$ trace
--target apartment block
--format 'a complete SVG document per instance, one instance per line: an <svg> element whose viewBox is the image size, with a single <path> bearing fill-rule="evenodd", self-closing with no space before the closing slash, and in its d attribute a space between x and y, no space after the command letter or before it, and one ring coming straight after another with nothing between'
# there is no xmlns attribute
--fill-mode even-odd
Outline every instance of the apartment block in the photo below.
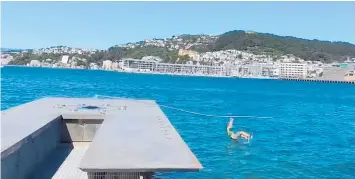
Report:
<svg viewBox="0 0 355 179"><path fill-rule="evenodd" d="M280 65L279 76L282 78L306 78L307 74L307 69L306 64L298 63L280 63Z"/></svg>

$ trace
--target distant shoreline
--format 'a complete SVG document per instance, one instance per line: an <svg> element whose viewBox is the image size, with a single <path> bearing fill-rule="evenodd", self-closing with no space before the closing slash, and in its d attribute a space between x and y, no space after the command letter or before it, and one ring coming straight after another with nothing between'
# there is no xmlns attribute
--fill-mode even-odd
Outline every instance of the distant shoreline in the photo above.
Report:
<svg viewBox="0 0 355 179"><path fill-rule="evenodd" d="M115 70L96 69L91 69L73 68L66 68L62 67L56 68L52 67L34 66L15 65L5 65L4 67L6 66L11 67L15 67L32 68L38 68L55 69L61 69L78 70L86 70L99 71L116 72L126 73L139 74L145 74L162 75L179 76L188 76L205 77L223 78L237 78L239 77L229 76L220 76L214 75L216 76L210 75L202 75L197 74L197 75L188 74L170 73L165 73L149 72L133 71Z"/></svg>
<svg viewBox="0 0 355 179"><path fill-rule="evenodd" d="M37 67L33 66L15 65L6 65L2 67L13 67L32 68L36 68L57 69L77 70L81 70L103 71L112 72L126 73L137 74L144 74L159 75L178 76L197 77L201 77L222 78L229 78L250 79L259 79L272 80L293 81L315 82L328 83L336 83L351 84L355 84L355 81L334 80L318 79L300 79L286 78L266 77L250 77L230 76L225 76L209 75L197 74L193 75L191 74L167 73L147 72L134 71L114 70L96 69L92 69L72 68L67 68L41 67L43 66Z"/></svg>
<svg viewBox="0 0 355 179"><path fill-rule="evenodd" d="M38 68L55 69L59 69L78 70L89 70L98 71L117 72L123 73L140 74L146 74L159 75L178 76L198 77L203 77L222 78L236 78L255 79L277 79L279 78L267 77L243 77L233 76L211 75L195 74L191 74L173 73L165 73L151 72L133 71L115 70L96 69L91 69L73 68L66 68L62 67L56 68L52 67L34 66L15 65L5 65L8 66L14 67L33 68Z"/></svg>

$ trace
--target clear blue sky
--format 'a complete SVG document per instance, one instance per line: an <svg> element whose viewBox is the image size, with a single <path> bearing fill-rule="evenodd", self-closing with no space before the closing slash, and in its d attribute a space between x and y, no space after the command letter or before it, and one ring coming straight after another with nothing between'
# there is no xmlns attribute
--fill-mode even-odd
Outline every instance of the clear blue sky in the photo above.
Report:
<svg viewBox="0 0 355 179"><path fill-rule="evenodd" d="M79 47L105 49L113 45L153 38L164 38L182 34L207 34L216 35L232 30L249 30L312 39L349 42L355 44L355 2L2 2L2 34L1 46L9 48L38 48L56 45L64 45L74 47Z"/></svg>

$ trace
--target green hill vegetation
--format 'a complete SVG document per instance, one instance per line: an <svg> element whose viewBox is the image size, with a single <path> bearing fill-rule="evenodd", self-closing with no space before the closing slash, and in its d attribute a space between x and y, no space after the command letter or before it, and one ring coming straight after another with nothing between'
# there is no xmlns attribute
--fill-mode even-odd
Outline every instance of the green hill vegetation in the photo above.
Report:
<svg viewBox="0 0 355 179"><path fill-rule="evenodd" d="M350 43L342 42L335 42L314 40L310 40L287 36L279 36L271 34L263 33L247 33L244 31L231 31L225 33L221 35L213 45L210 51L214 51L232 49L240 50L244 51L248 51L259 54L264 53L276 56L281 55L292 54L305 60L318 61L328 62L339 61L346 56L355 57L355 45Z"/></svg>
<svg viewBox="0 0 355 179"><path fill-rule="evenodd" d="M221 35L215 40L210 40L208 44L202 44L192 45L190 49L202 53L204 52L226 50L233 49L258 54L265 54L273 56L275 59L282 55L292 54L305 60L318 61L326 63L343 61L346 56L355 57L355 45L347 42L335 42L314 40L310 40L288 36L281 36L265 33L252 33L239 30L227 32ZM121 48L117 46L111 47L107 50L97 51L93 54L89 55L70 54L70 56L74 56L87 59L86 64L87 65L92 62L101 65L103 60L108 60L117 61L123 58L133 58L140 59L145 56L157 56L161 58L166 62L171 63L182 63L191 59L187 56L181 57L178 56L178 50L170 50L164 47L148 46L139 45L134 48ZM29 52L14 56L14 60L9 63L13 64L17 64L21 65L29 63L33 59L42 61L49 58L55 61L59 61L64 54L45 54L37 55ZM199 37L209 38L205 35L190 35L187 34L179 36L185 44L198 42ZM167 39L164 41L170 41L173 39ZM138 43L143 45L143 42Z"/></svg>

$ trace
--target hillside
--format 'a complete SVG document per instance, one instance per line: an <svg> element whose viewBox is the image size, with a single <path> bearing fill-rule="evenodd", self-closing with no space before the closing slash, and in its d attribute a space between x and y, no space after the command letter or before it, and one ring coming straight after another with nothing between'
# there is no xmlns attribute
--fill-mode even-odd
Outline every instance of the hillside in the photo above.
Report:
<svg viewBox="0 0 355 179"><path fill-rule="evenodd" d="M59 61L61 54L66 54L87 59L85 65L93 62L99 65L105 60L109 60L116 61L123 58L135 58L140 59L145 56L157 56L161 58L166 62L173 63L180 63L188 61L189 57L178 55L179 49L188 49L201 53L228 50L232 49L247 52L254 54L266 54L276 59L281 56L291 54L304 60L319 61L327 63L344 61L344 57L355 57L355 45L345 42L335 42L314 40L310 40L287 36L280 36L272 34L264 33L247 32L239 30L234 30L217 36L201 35L192 35L186 34L165 39L158 39L148 40L120 45L113 46L106 50L89 53L78 54L75 52L70 52L71 47L61 47L59 51L56 48L57 53L53 54L54 49L48 48L46 52L34 54L30 52L20 55L16 55L14 59L10 64L26 64L33 59L43 60L49 58L55 61Z"/></svg>
<svg viewBox="0 0 355 179"><path fill-rule="evenodd" d="M231 31L223 34L219 37L210 50L212 51L232 49L240 50L245 51L249 51L255 53L267 53L275 56L280 55L292 54L305 60L318 61L330 62L335 61L339 61L346 56L355 57L355 45L350 43L342 42L334 42L314 40L310 40L287 36L279 36L271 34L263 33L247 33L244 31Z"/></svg>
<svg viewBox="0 0 355 179"><path fill-rule="evenodd" d="M320 61L327 63L338 61L342 61L346 56L355 57L355 45L345 42L333 42L327 41L311 40L287 36L281 36L265 33L253 33L237 30L233 31L230 31L218 36L196 35L182 35L177 37L180 41L173 38L156 40L156 44L151 41L147 42L141 42L134 44L134 48L127 48L127 46L119 48L115 46L123 52L125 52L125 57L140 58L135 54L141 54L159 56L166 60L168 51L167 47L179 46L180 49L190 49L201 53L233 49L237 50L250 52L256 54L267 54L276 57L283 55L292 54L305 60ZM155 50L147 50L147 47L152 47L153 45ZM127 53L127 49L130 49L131 53ZM157 53L157 51L165 52L163 53ZM164 44L164 47L158 44ZM179 49L173 49L176 51ZM169 54L175 54L175 52Z"/></svg>

